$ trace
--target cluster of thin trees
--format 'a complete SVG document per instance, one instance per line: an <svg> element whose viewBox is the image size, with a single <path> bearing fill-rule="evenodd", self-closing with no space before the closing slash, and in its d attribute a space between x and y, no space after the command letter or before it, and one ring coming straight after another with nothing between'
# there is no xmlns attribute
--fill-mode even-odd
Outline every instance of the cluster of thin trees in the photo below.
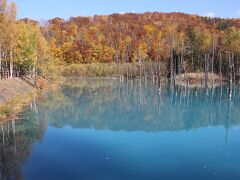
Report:
<svg viewBox="0 0 240 180"><path fill-rule="evenodd" d="M38 22L28 19L16 20L16 4L13 2L8 4L7 0L0 0L0 79L8 78L12 78L18 76L23 76L30 75L33 77L35 77L37 73L42 67L44 65L49 63L46 62L52 60L49 58L50 54L48 51L48 44L45 39L42 33Z"/></svg>
<svg viewBox="0 0 240 180"><path fill-rule="evenodd" d="M0 1L0 68L1 72L0 74L1 78L6 76L13 77L13 44L14 32L13 34L14 27L14 23L16 16L16 7L14 3L13 3L8 6L6 1L5 0L1 0L3 1Z"/></svg>

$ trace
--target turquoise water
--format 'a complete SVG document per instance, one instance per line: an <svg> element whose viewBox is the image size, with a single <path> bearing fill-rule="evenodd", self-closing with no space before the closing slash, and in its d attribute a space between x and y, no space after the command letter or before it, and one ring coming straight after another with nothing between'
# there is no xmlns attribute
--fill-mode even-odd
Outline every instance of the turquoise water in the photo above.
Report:
<svg viewBox="0 0 240 180"><path fill-rule="evenodd" d="M32 180L59 179L114 180L133 179L221 179L240 180L240 87L235 87L230 99L227 87L219 87L212 90L196 89L188 89L181 87L177 87L173 90L166 84L159 87L151 82L130 81L121 83L117 80L105 79L68 79L57 91L49 93L33 101L31 105L22 115L22 120L12 121L0 125L0 179L28 179Z"/></svg>

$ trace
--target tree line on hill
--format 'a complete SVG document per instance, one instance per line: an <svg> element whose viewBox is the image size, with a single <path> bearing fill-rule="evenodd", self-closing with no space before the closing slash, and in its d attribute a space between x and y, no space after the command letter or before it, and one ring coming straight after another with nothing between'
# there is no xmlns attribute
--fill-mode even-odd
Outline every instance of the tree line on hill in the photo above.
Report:
<svg viewBox="0 0 240 180"><path fill-rule="evenodd" d="M139 14L130 13L88 17L73 17L67 20L56 18L41 23L28 19L16 20L16 5L12 3L8 5L6 0L0 0L0 62L1 76L7 71L9 77L28 74L36 75L36 73L42 73L51 72L54 68L54 63L62 65L74 64L105 63L114 63L120 66L123 64L128 68L128 64L134 63L138 65L140 76L150 75L153 77L159 77L163 75L169 77L172 83L178 74L184 74L192 72L204 72L206 81L209 73L216 73L222 78L227 78L231 84L236 83L240 78L240 19L230 19L203 17L196 15L191 15L180 13L160 13L156 12Z"/></svg>

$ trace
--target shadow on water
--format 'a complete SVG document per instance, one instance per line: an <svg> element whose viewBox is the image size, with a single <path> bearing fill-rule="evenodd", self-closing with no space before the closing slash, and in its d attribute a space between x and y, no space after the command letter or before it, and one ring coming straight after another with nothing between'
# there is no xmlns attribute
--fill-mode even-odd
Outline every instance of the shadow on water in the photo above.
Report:
<svg viewBox="0 0 240 180"><path fill-rule="evenodd" d="M160 87L156 84L151 83L138 80L119 83L117 80L103 79L68 79L57 91L49 93L42 97L33 101L31 105L22 115L24 120L15 121L15 120L0 124L0 179L22 179L22 166L31 154L35 141L41 141L48 127L60 128L65 127L69 127L80 129L107 130L113 131L136 132L155 132L153 133L187 131L200 128L210 128L220 126L225 127L225 141L228 142L228 129L240 125L240 90L238 86L233 89L231 98L229 98L228 87L223 86L208 90L195 88L189 89L178 86L173 90L166 84Z"/></svg>

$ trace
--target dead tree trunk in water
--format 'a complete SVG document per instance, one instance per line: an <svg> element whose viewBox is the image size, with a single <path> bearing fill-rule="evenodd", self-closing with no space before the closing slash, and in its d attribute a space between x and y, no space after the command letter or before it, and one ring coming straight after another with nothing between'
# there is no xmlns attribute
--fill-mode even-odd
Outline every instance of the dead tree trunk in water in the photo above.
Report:
<svg viewBox="0 0 240 180"><path fill-rule="evenodd" d="M126 71L127 75L126 73L126 79L128 82L129 74L129 55L130 47L131 46L127 45L126 53L125 57L126 55L125 59L126 57L127 69L127 73Z"/></svg>
<svg viewBox="0 0 240 180"><path fill-rule="evenodd" d="M128 82L129 72L129 64L127 60L127 68L126 66L127 70L126 75L126 79Z"/></svg>
<svg viewBox="0 0 240 180"><path fill-rule="evenodd" d="M159 59L158 66L158 80L159 90L159 94L161 91L161 66L160 61Z"/></svg>
<svg viewBox="0 0 240 180"><path fill-rule="evenodd" d="M222 72L222 55L220 51L219 58L219 71L221 84L222 86L222 77L223 79Z"/></svg>
<svg viewBox="0 0 240 180"><path fill-rule="evenodd" d="M211 67L212 78L211 82L212 80L212 88L214 85L214 80L215 82L214 75L214 64L215 50L215 45L213 40L212 56Z"/></svg>
<svg viewBox="0 0 240 180"><path fill-rule="evenodd" d="M139 70L140 80L142 77L142 61L139 51L138 52L139 66Z"/></svg>
<svg viewBox="0 0 240 180"><path fill-rule="evenodd" d="M118 53L116 56L116 61L118 68L118 78L120 79L121 78L120 75L120 63Z"/></svg>
<svg viewBox="0 0 240 180"><path fill-rule="evenodd" d="M205 88L208 89L208 58L206 53L205 56L204 60L205 64Z"/></svg>
<svg viewBox="0 0 240 180"><path fill-rule="evenodd" d="M239 61L239 57L237 52L236 57L236 80L239 84L240 72Z"/></svg>
<svg viewBox="0 0 240 180"><path fill-rule="evenodd" d="M170 84L172 88L174 85L174 74L173 70L174 66L174 52L172 49L171 51L170 66L170 70L171 68L170 73Z"/></svg>
<svg viewBox="0 0 240 180"><path fill-rule="evenodd" d="M233 71L232 73L233 69L232 64L232 59L231 52L228 53L229 57L228 60L229 58L229 99L233 98L232 97L232 93L233 83Z"/></svg>
<svg viewBox="0 0 240 180"><path fill-rule="evenodd" d="M2 48L1 47L2 47L0 43L0 80L2 79L2 74L1 76L2 72L2 65L1 67L2 61Z"/></svg>
<svg viewBox="0 0 240 180"><path fill-rule="evenodd" d="M154 66L155 68L154 64L155 66L154 62L152 62L151 58L150 60L150 66L151 70L150 68L153 84L155 80L155 79Z"/></svg>
<svg viewBox="0 0 240 180"><path fill-rule="evenodd" d="M157 66L158 70L158 81L160 84L161 78L161 63L160 65L161 57L160 52L161 52L160 48L160 44L158 44L158 50L157 57L157 61L158 65L157 63L158 67Z"/></svg>
<svg viewBox="0 0 240 180"><path fill-rule="evenodd" d="M232 73L233 80L233 84L237 83L236 82L235 69L235 64L234 59L235 55L234 57L234 52L232 52L232 59L231 57L232 61L232 71L233 75Z"/></svg>
<svg viewBox="0 0 240 180"><path fill-rule="evenodd" d="M121 69L120 65L121 67L119 56L117 56L118 60L118 71L119 77L121 80Z"/></svg>
<svg viewBox="0 0 240 180"><path fill-rule="evenodd" d="M182 64L184 60L184 42L182 42L181 54L179 68L180 79L181 81L180 83L182 83L182 69Z"/></svg>
<svg viewBox="0 0 240 180"><path fill-rule="evenodd" d="M194 71L194 52L192 50L192 54L191 61L192 71Z"/></svg>

